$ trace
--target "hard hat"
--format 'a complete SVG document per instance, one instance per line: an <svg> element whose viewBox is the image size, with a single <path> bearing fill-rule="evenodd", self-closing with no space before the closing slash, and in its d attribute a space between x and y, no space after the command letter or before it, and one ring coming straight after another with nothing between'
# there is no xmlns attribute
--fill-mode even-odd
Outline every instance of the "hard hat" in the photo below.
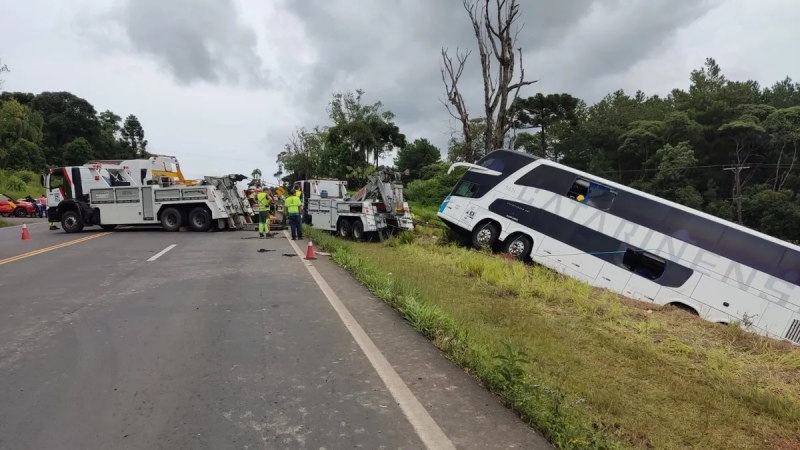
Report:
<svg viewBox="0 0 800 450"><path fill-rule="evenodd" d="M576 198L577 201L582 202L584 201L585 197L582 195L578 195Z"/></svg>

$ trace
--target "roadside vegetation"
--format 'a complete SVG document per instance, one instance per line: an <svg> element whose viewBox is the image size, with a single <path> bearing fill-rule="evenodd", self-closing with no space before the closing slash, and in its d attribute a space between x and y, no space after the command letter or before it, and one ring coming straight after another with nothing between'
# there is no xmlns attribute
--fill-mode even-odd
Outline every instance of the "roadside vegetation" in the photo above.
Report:
<svg viewBox="0 0 800 450"><path fill-rule="evenodd" d="M31 171L24 170L13 172L15 171L0 170L0 194L4 194L9 196L14 200L30 196L36 199L44 193L44 189L41 183L40 176ZM0 217L0 227L5 227L11 225Z"/></svg>
<svg viewBox="0 0 800 450"><path fill-rule="evenodd" d="M800 349L750 333L736 325L715 325L671 307L661 307L630 300L538 266L531 266L492 255L457 247L447 242L447 232L436 227L418 227L418 232L399 235L379 244L344 241L314 229L306 230L319 248L331 252L331 257L389 304L455 362L503 399L518 414L560 449L656 448L747 449L791 449L800 447ZM420 208L414 214L425 217L436 213Z"/></svg>

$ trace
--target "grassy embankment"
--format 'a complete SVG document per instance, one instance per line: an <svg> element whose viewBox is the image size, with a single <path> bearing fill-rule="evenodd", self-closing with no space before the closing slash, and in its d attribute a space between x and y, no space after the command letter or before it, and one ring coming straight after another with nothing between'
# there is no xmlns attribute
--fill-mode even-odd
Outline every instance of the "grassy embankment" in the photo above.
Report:
<svg viewBox="0 0 800 450"><path fill-rule="evenodd" d="M31 171L23 171L13 172L0 170L0 193L10 196L13 199L25 198L29 195L36 199L44 193L44 189L41 184L40 176ZM8 222L4 221L0 217L0 227L9 226Z"/></svg>
<svg viewBox="0 0 800 450"><path fill-rule="evenodd" d="M346 242L319 231L308 230L318 247L332 252L333 259L401 313L419 331L428 337L454 361L483 383L554 444L561 449L597 448L800 449L800 350L783 343L759 337L737 327L712 324L678 310L636 302L555 273L542 267L532 267L498 257L449 245L442 229L418 227L416 235L401 235L382 244ZM436 223L435 211L417 207L413 212L423 220Z"/></svg>

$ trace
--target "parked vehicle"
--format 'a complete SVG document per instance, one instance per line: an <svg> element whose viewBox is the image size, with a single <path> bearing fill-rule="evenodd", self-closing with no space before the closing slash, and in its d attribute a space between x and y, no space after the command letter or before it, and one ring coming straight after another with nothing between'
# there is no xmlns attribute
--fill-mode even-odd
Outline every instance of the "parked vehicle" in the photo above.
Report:
<svg viewBox="0 0 800 450"><path fill-rule="evenodd" d="M0 194L0 202L6 202L4 207L2 203L0 203L0 214L7 216L23 217L32 216L36 216L37 210L33 199L21 199L13 200L8 194Z"/></svg>
<svg viewBox="0 0 800 450"><path fill-rule="evenodd" d="M413 231L414 226L409 207L403 196L403 185L400 181L400 173L386 169L368 178L367 184L351 197L347 193L345 182L338 180L326 180L328 184L315 188L313 183L303 182L304 201L306 212L304 220L315 228L335 232L339 237L359 240L373 238L381 241L394 232L406 230Z"/></svg>
<svg viewBox="0 0 800 450"><path fill-rule="evenodd" d="M4 194L0 194L0 216L9 217L15 214L17 207L16 203L12 199L12 198Z"/></svg>

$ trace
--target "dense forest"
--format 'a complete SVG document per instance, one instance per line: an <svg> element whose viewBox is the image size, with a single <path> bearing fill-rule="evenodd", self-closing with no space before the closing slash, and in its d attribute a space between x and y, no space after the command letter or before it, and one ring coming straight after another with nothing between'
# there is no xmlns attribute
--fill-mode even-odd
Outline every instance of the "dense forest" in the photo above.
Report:
<svg viewBox="0 0 800 450"><path fill-rule="evenodd" d="M800 185L800 84L788 78L764 88L754 81L728 81L716 61L709 57L703 67L691 72L689 90L675 89L665 97L649 96L640 91L631 96L619 89L592 105L567 93L543 94L517 98L507 107L511 125L502 145L538 155L721 217L787 240L800 241L800 199L796 196ZM431 205L440 203L450 190L459 174L446 175L447 162L441 161L441 152L424 138L408 142L393 121L394 117L380 102L365 104L362 91L334 94L328 110L332 124L297 131L278 158L280 170L276 175L288 181L310 177L341 177L357 185L376 167L377 158L397 148L396 168L409 171L407 193L410 200ZM471 139L468 144L463 134L449 142L447 161L474 161L486 154L486 123L482 118L470 119Z"/></svg>
<svg viewBox="0 0 800 450"><path fill-rule="evenodd" d="M147 143L141 123L135 115L128 115L124 120L118 115L108 110L98 113L90 102L69 92L42 92L38 94L17 92L0 92L0 170L41 172L46 167L60 165L80 165L92 159L115 159L140 157L146 154Z"/></svg>

